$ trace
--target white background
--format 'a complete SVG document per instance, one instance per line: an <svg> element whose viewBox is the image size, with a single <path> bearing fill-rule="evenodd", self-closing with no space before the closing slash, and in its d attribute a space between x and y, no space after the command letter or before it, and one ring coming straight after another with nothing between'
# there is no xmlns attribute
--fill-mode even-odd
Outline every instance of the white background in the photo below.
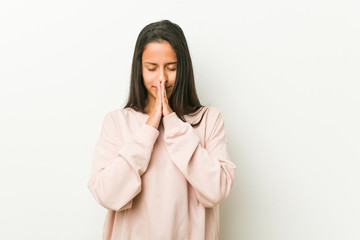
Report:
<svg viewBox="0 0 360 240"><path fill-rule="evenodd" d="M0 239L100 239L106 210L96 203L86 186L89 177L93 151L105 114L124 105L128 94L131 60L136 39L140 30L150 22L168 19L180 25L186 35L192 56L196 77L197 90L202 104L216 106L224 115L230 156L237 166L236 181L230 195L221 205L221 240L360 240L360 112L360 46L360 8L357 1L337 0L213 1L78 1L37 1L0 1L0 102L1 120L0 129L1 163L0 186Z"/></svg>

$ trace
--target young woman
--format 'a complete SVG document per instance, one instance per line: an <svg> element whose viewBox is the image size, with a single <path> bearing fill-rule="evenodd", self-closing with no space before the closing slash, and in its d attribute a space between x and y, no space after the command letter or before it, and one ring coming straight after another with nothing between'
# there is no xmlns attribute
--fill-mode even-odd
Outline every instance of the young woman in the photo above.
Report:
<svg viewBox="0 0 360 240"><path fill-rule="evenodd" d="M213 240L219 237L219 205L228 195L233 185L236 166L229 159L223 116L215 107L201 105L198 99L195 86L192 64L185 36L179 26L167 20L148 24L140 33L137 40L133 57L129 97L126 106L109 112L105 115L100 136L95 147L91 175L87 185L96 201L108 210L104 225L103 240L111 240L144 240L148 239L159 240Z"/></svg>

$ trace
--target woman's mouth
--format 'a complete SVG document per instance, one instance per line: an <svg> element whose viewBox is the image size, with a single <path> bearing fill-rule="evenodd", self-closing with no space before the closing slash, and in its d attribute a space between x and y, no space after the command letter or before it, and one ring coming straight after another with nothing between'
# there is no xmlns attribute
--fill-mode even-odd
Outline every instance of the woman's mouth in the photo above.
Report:
<svg viewBox="0 0 360 240"><path fill-rule="evenodd" d="M166 86L166 89L170 89L171 87L172 86L168 86L167 88ZM157 87L156 86L152 86L152 87L157 89Z"/></svg>

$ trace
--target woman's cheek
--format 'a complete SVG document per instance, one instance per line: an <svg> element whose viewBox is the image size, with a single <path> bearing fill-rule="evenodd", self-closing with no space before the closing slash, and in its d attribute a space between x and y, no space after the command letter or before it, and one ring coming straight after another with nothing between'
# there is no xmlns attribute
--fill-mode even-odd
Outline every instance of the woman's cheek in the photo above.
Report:
<svg viewBox="0 0 360 240"><path fill-rule="evenodd" d="M176 71L172 74L172 78L175 83L176 75Z"/></svg>

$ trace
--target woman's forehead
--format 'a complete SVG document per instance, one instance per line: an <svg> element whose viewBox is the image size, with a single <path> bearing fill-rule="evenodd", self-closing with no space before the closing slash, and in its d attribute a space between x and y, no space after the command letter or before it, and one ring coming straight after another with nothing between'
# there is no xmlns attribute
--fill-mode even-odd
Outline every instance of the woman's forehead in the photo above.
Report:
<svg viewBox="0 0 360 240"><path fill-rule="evenodd" d="M170 63L170 62L174 63L177 60L175 51L174 50L170 44L170 43L166 41L161 41L163 42L152 42L147 44L143 52L142 57L143 62L153 63L164 62Z"/></svg>

